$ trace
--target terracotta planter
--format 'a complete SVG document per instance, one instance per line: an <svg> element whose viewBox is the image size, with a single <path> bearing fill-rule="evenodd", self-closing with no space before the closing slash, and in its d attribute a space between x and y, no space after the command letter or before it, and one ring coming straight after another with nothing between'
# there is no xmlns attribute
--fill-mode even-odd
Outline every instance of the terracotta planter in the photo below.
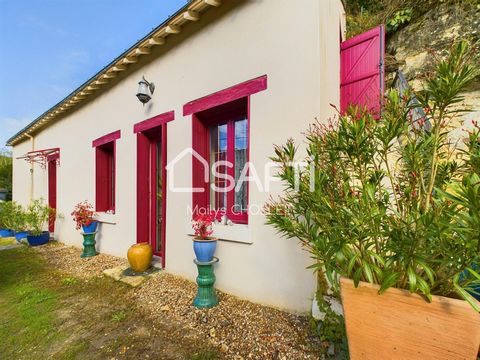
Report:
<svg viewBox="0 0 480 360"><path fill-rule="evenodd" d="M430 304L423 298L416 294L411 294L407 291L394 288L389 289L383 295L378 295L379 286L366 283L360 283L358 288L354 287L353 281L348 279L341 279L341 293L347 333L350 356L351 360L364 359L471 359L477 359L477 354L480 344L480 315L473 310L467 302L438 296L433 296L433 300Z"/></svg>
<svg viewBox="0 0 480 360"><path fill-rule="evenodd" d="M144 272L150 267L153 255L152 247L147 243L140 243L131 246L128 251L127 256L130 266L134 272L140 272L138 273Z"/></svg>

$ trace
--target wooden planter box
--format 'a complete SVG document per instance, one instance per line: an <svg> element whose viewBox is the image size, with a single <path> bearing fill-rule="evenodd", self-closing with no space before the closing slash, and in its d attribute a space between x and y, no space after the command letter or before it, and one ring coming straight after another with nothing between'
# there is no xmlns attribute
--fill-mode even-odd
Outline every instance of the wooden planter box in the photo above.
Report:
<svg viewBox="0 0 480 360"><path fill-rule="evenodd" d="M382 295L378 295L379 286L367 283L360 283L356 289L352 280L341 278L341 294L344 311L350 356L351 360L364 359L423 359L477 359L477 355L480 344L480 314L474 311L467 302L449 298L434 296L432 303L428 303L425 299L420 296L401 289L391 288Z"/></svg>

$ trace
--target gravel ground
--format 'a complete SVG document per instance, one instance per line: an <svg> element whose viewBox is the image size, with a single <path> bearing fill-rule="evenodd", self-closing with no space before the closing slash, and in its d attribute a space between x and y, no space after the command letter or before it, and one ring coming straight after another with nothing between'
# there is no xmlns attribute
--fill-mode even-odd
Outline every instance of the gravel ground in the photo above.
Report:
<svg viewBox="0 0 480 360"><path fill-rule="evenodd" d="M127 261L127 260L108 255L102 254L89 258L81 258L80 255L82 251L80 249L55 242L51 242L46 246L33 247L37 252L44 256L48 263L52 265L53 267L76 277L84 279L94 276L102 276L103 270L129 263Z"/></svg>
<svg viewBox="0 0 480 360"><path fill-rule="evenodd" d="M309 337L309 322L307 317L295 315L279 310L245 301L217 291L221 303L213 309L199 310L191 305L196 293L196 284L183 278L163 272L150 279L139 287L131 290L131 295L138 308L155 322L167 318L176 322L188 329L193 329L198 332L201 338L215 346L229 359L272 359L277 360L318 359L320 345L317 339ZM80 259L80 249L59 244L35 248L48 262L60 270L81 278L87 278L93 276L102 276L102 270L125 264L126 260L103 254L87 259Z"/></svg>
<svg viewBox="0 0 480 360"><path fill-rule="evenodd" d="M245 301L217 291L220 303L216 308L198 310L191 305L196 293L196 285L189 281L167 273L163 274L150 280L140 287L135 293L141 307L153 316L166 312L185 322L189 327L201 332L206 339L221 349L229 358L262 359L318 359L318 352L313 351L313 345L319 345L307 342L314 340L306 337L308 333L308 319L304 317Z"/></svg>

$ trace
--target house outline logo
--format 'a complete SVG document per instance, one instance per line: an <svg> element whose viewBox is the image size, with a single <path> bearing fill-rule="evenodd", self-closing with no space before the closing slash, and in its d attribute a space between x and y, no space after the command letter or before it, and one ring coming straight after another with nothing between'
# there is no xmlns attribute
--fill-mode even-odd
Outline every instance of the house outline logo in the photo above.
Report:
<svg viewBox="0 0 480 360"><path fill-rule="evenodd" d="M188 147L181 152L166 165L167 174L168 178L168 187L170 192L186 193L190 192L195 193L200 193L205 191L204 187L198 188L200 187L179 187L177 188L174 184L174 168L177 163L189 154L193 157L197 159L202 164L204 172L204 182L207 183L209 182L209 169L210 171L209 163L196 151L190 147Z"/></svg>

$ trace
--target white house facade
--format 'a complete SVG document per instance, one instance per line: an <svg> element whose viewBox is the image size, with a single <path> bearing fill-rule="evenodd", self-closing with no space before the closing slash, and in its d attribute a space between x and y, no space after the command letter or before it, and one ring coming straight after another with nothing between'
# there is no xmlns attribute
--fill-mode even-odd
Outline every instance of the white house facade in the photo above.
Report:
<svg viewBox="0 0 480 360"><path fill-rule="evenodd" d="M79 201L88 200L95 205L101 225L96 239L99 252L125 257L129 246L147 240L162 259L165 271L194 280L198 272L193 262L191 218L194 206L242 205L239 213L225 214L229 222L214 225L215 235L220 238L216 252L219 262L215 267L218 289L251 301L299 312L308 311L316 286L315 275L307 268L312 261L295 240L281 238L272 227L266 225L261 209L270 196L279 195L282 189L280 182L270 179L276 171L268 165L274 146L292 138L302 142L302 133L315 119L326 121L335 111L330 104L340 106L340 46L343 35L343 8L340 0L193 0L75 91L9 140L14 155L13 200L25 205L41 196L53 204L60 215L52 229L55 239L80 248L83 240L69 213ZM239 164L252 163L249 176L258 175L257 181L250 181L234 193L219 195L211 190L212 175L209 160L232 156ZM150 101L143 106L135 95L142 76L156 85ZM28 153L40 163L29 163L22 157ZM231 171L236 181L240 177L235 166ZM204 165L197 155L208 162Z"/></svg>

